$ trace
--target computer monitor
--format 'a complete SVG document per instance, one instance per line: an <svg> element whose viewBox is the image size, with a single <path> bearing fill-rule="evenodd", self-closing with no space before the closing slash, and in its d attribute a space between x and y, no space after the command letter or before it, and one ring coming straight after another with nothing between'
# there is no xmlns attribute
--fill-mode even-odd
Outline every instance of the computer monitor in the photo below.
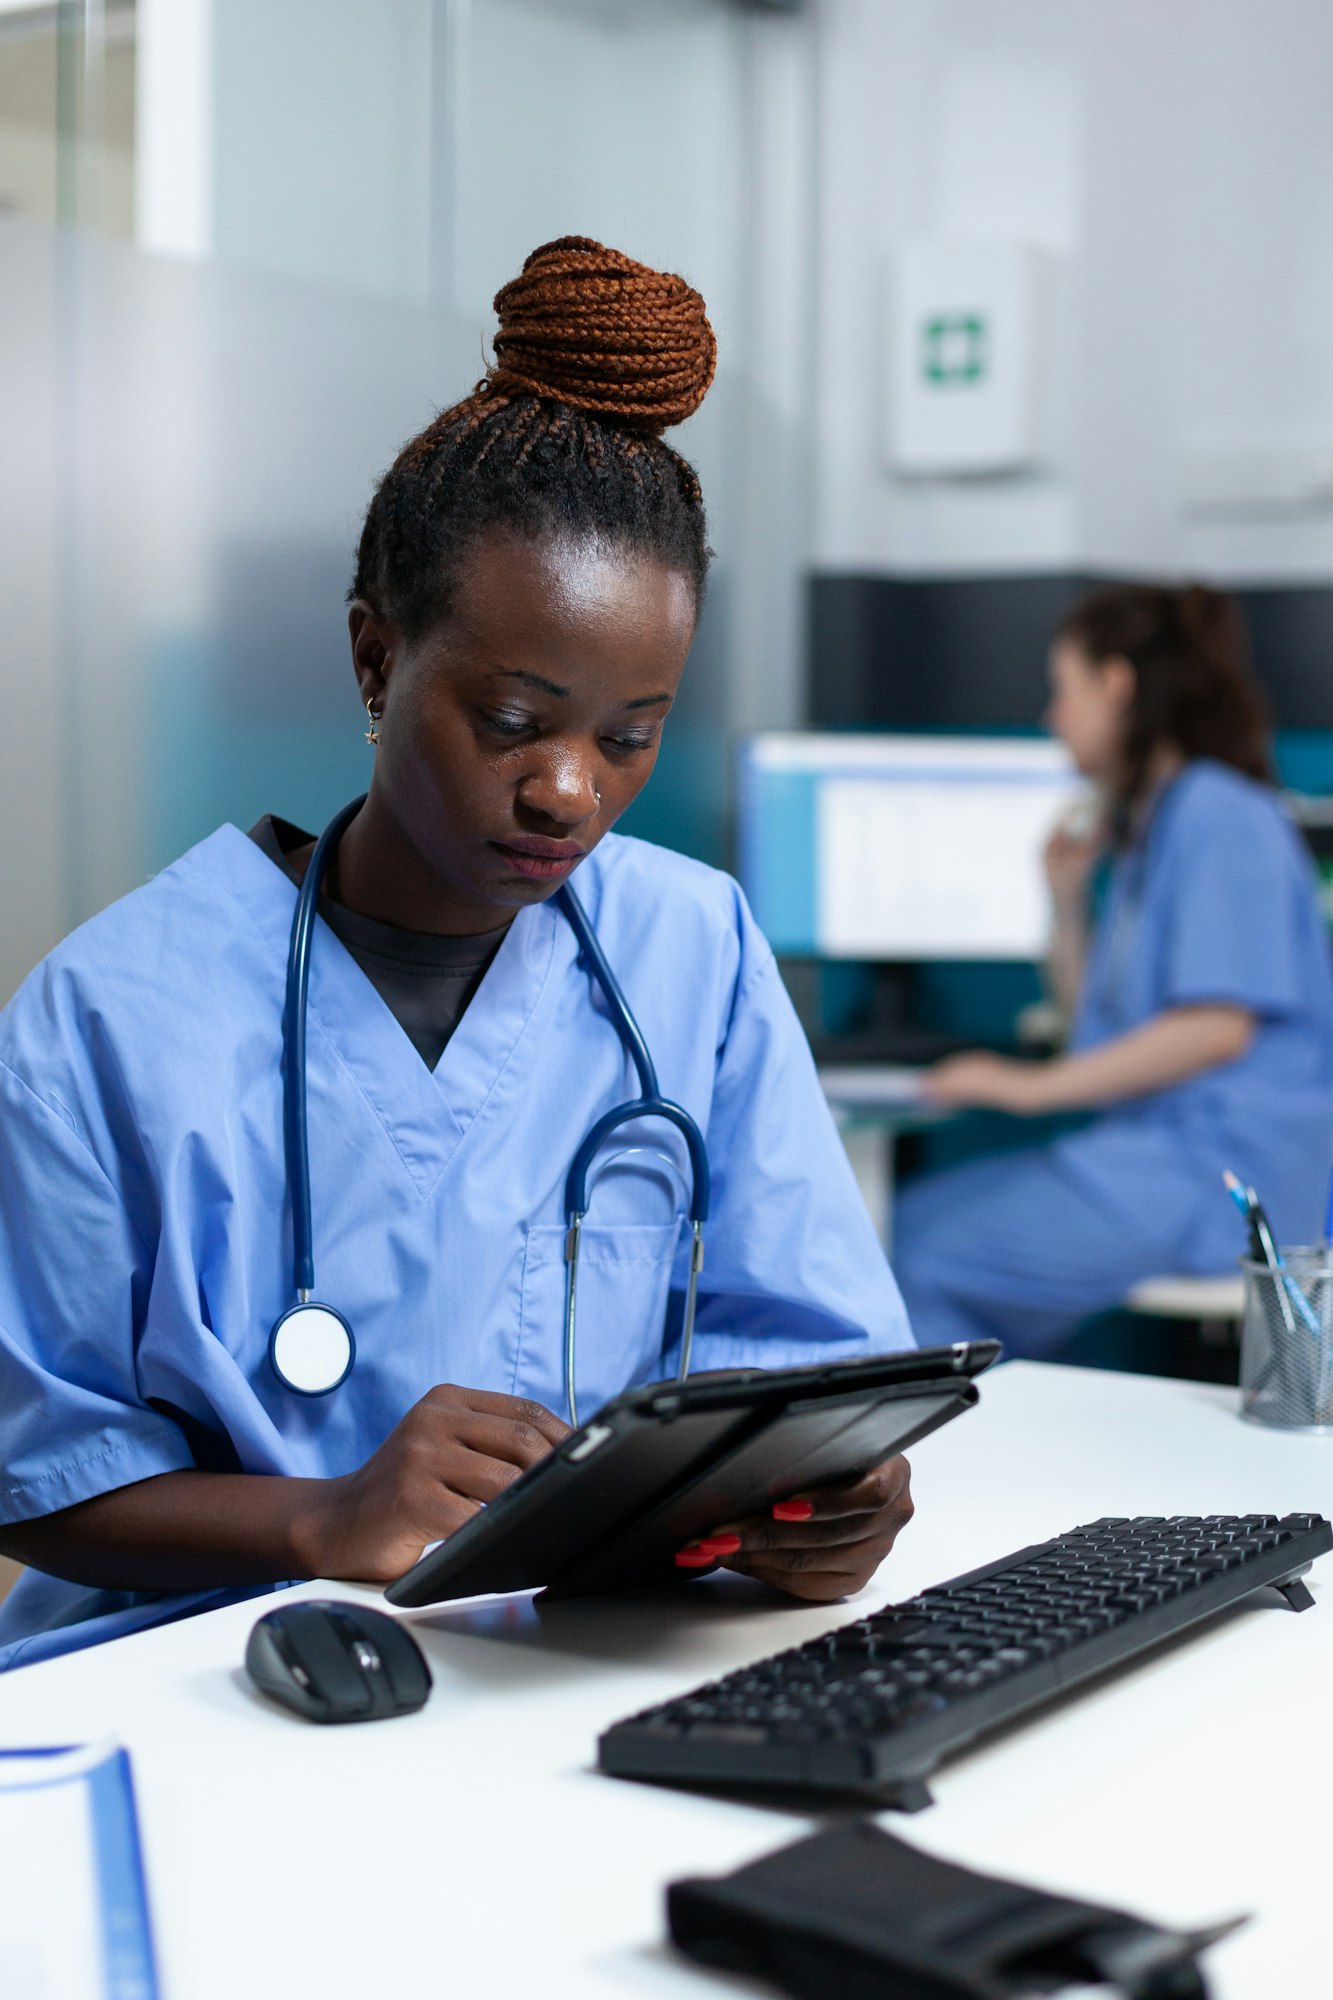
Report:
<svg viewBox="0 0 1333 2000"><path fill-rule="evenodd" d="M1040 738L791 733L752 736L743 746L740 779L740 856L742 884L762 927L778 954L872 961L1038 959L1048 936L1050 915L1040 851L1054 824L1086 787L1060 744Z"/></svg>

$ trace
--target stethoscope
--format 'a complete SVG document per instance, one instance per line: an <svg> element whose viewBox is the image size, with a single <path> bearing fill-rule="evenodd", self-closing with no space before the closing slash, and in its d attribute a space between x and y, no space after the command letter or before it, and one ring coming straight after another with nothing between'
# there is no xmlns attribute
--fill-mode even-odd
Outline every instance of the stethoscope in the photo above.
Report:
<svg viewBox="0 0 1333 2000"><path fill-rule="evenodd" d="M1174 807L1178 779L1169 779L1152 795L1142 819L1120 863L1119 878L1113 889L1114 901L1106 943L1101 956L1099 982L1104 1002L1115 1017L1124 1017L1130 969L1139 940L1148 869L1150 843L1160 843Z"/></svg>
<svg viewBox="0 0 1333 2000"><path fill-rule="evenodd" d="M340 810L317 841L299 892L291 930L283 1024L284 1056L283 1098L286 1175L292 1206L294 1304L275 1321L269 1340L269 1362L279 1382L290 1391L311 1398L330 1394L348 1378L356 1359L356 1343L350 1323L335 1308L316 1299L308 1141L306 1039L310 960L320 888L339 838L365 802L364 795ZM570 1422L578 1426L575 1372L578 1271L582 1232L595 1182L608 1167L644 1149L628 1149L605 1160L594 1174L592 1165L608 1137L627 1124L646 1118L665 1120L680 1131L690 1159L689 1217L691 1228L689 1275L682 1327L678 1379L688 1375L710 1194L710 1171L704 1138L696 1121L679 1105L663 1097L645 1039L577 897L566 883L553 896L574 933L581 961L598 984L619 1039L636 1072L641 1095L609 1109L598 1118L574 1154L564 1184L566 1268L563 1363ZM652 1155L684 1182L670 1155Z"/></svg>
<svg viewBox="0 0 1333 2000"><path fill-rule="evenodd" d="M1121 878L1114 888L1115 903L1099 971L1099 979L1104 1003L1113 1019L1120 1018L1124 1012L1129 973L1141 930L1144 881L1146 870L1143 852L1140 848L1123 857Z"/></svg>

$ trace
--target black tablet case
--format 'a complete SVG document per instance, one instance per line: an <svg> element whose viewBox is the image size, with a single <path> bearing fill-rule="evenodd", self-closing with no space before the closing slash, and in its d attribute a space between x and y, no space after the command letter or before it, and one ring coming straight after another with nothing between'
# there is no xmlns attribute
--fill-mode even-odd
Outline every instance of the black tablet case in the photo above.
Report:
<svg viewBox="0 0 1333 2000"><path fill-rule="evenodd" d="M673 1556L687 1540L798 1491L851 1477L914 1443L978 1400L971 1379L998 1355L997 1343L984 1342L787 1371L745 1371L635 1389L614 1401L388 1589L394 1604L417 1606L459 1597L542 1587L570 1595L684 1581Z"/></svg>

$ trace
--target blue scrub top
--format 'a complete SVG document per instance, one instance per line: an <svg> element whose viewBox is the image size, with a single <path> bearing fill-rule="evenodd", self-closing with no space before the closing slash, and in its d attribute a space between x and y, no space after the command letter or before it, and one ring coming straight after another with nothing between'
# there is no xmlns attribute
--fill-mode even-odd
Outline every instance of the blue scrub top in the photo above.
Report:
<svg viewBox="0 0 1333 2000"><path fill-rule="evenodd" d="M602 1110L637 1093L637 1082L565 921L550 903L521 910L433 1073L328 926L316 924L309 999L308 1082L317 1293L351 1320L359 1354L351 1381L328 1398L304 1399L281 1388L266 1362L270 1327L292 1300L291 1229L282 1150L281 1019L294 886L243 832L226 825L158 877L75 932L35 970L0 1018L0 1521L29 1519L147 1477L188 1467L334 1477L362 1464L426 1390L443 1381L533 1398L562 1411L563 1183L572 1153ZM692 1365L699 1370L861 1355L911 1345L900 1297L859 1195L772 954L730 878L642 841L610 835L580 867L576 887L644 1031L665 1093L693 1112L709 1143L714 1189ZM688 1262L683 1192L642 1157L608 1170L594 1192L580 1262L577 1385L584 1414L628 1385L671 1374ZM30 1660L219 1601L219 1592L176 1597L100 1592L28 1572L0 1610L0 1666ZM688 1179L688 1158L671 1126L627 1128L607 1150L637 1145L666 1151Z"/></svg>
<svg viewBox="0 0 1333 2000"><path fill-rule="evenodd" d="M1333 959L1307 848L1270 789L1217 762L1193 760L1163 792L1139 840L1115 859L1093 939L1071 1045L1087 1049L1133 1029L1169 1008L1210 1002L1236 1004L1256 1016L1255 1038L1245 1055L1146 1098L1115 1107L1105 1123L1169 1135L1197 1177L1198 1205L1188 1253L1195 1268L1223 1268L1241 1251L1244 1229L1219 1184L1225 1165L1256 1187L1283 1242L1296 1243L1319 1238L1333 1152ZM1144 1185L1137 1198L1151 1202L1154 1190Z"/></svg>
<svg viewBox="0 0 1333 2000"><path fill-rule="evenodd" d="M1115 858L1093 935L1073 1037L1075 1048L1090 1048L1131 1031L1172 1007L1207 1002L1233 1003L1254 1013L1256 1030L1246 1054L1164 1091L1115 1104L1058 1140L927 1176L904 1192L896 1214L896 1268L919 1336L932 1343L997 1335L1019 1353L1043 1353L1088 1315L1114 1306L1134 1282L1160 1272L1225 1272L1246 1249L1246 1229L1221 1184L1227 1166L1256 1187L1285 1243L1318 1237L1333 1158L1333 971L1309 856L1271 791L1210 760L1189 764L1163 793L1136 843Z"/></svg>

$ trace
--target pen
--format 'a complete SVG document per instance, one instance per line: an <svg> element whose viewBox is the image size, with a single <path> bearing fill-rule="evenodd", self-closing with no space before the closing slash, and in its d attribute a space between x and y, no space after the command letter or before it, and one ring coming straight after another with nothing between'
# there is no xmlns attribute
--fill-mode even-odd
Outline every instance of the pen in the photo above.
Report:
<svg viewBox="0 0 1333 2000"><path fill-rule="evenodd" d="M1259 1234L1253 1208L1248 1197L1248 1192L1235 1174L1229 1168L1223 1171L1224 1186L1247 1223L1249 1232L1249 1251L1252 1261L1266 1262L1265 1246Z"/></svg>
<svg viewBox="0 0 1333 2000"><path fill-rule="evenodd" d="M1308 1331L1317 1339L1322 1337L1319 1322L1307 1298L1288 1270L1278 1250L1265 1212L1253 1188L1245 1187L1229 1169L1223 1173L1224 1184L1240 1212L1245 1216L1250 1232L1250 1252L1254 1261L1263 1261L1278 1282L1276 1289L1287 1330L1294 1334L1295 1328L1291 1307L1295 1305Z"/></svg>

